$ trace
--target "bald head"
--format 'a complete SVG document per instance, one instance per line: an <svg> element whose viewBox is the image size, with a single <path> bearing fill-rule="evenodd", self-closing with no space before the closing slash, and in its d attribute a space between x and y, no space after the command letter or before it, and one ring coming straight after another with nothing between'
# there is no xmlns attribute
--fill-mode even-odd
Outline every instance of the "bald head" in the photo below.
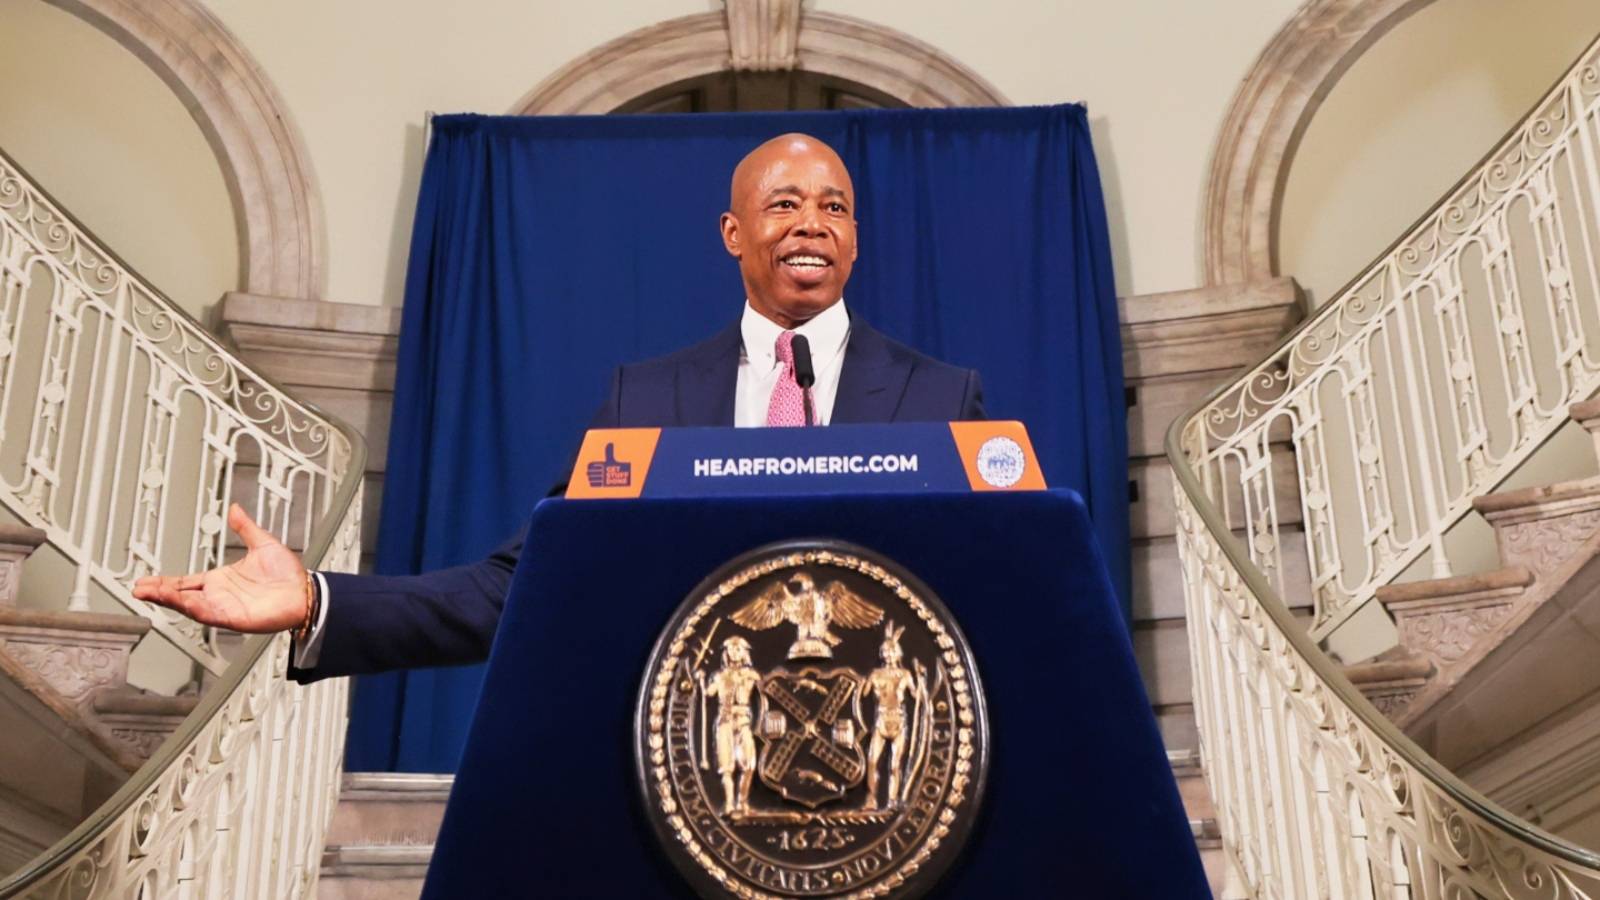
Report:
<svg viewBox="0 0 1600 900"><path fill-rule="evenodd" d="M730 183L730 209L722 216L721 229L727 251L738 259L747 297L755 310L786 329L795 327L840 300L856 254L853 184L841 158L829 145L814 137L793 132L768 140L747 154L736 167Z"/></svg>
<svg viewBox="0 0 1600 900"><path fill-rule="evenodd" d="M853 195L853 189L848 172L842 160L830 145L812 136L796 132L769 139L748 153L735 168L730 185L730 210L738 210L742 197L748 193L753 185L774 161L809 157L830 162L835 167L843 184L839 186Z"/></svg>

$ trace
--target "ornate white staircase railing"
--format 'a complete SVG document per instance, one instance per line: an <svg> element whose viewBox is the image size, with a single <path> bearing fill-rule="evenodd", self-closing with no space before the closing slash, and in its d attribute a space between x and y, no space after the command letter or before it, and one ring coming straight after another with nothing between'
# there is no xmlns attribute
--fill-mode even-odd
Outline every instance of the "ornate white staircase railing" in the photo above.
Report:
<svg viewBox="0 0 1600 900"><path fill-rule="evenodd" d="M314 890L327 822L337 797L346 720L347 682L336 678L303 688L284 680L288 636L261 637L246 643L230 667L213 635L177 616L132 599L131 583L146 573L196 571L218 565L227 551L226 509L235 499L316 567L354 572L359 560L364 441L350 428L289 396L243 363L94 239L9 159L0 153L0 509L47 532L49 546L73 567L68 609L88 609L92 600L114 601L155 623L153 632L220 677L180 727L110 800L58 844L0 883L0 898L306 897Z"/></svg>
<svg viewBox="0 0 1600 900"><path fill-rule="evenodd" d="M1238 893L1259 897L1600 898L1600 856L1546 834L1484 799L1420 750L1361 696L1314 640L1344 623L1382 587L1419 562L1436 578L1450 573L1444 535L1470 511L1470 503L1524 463L1567 419L1566 408L1600 387L1600 51L1598 41L1504 141L1404 238L1259 364L1219 390L1169 431L1202 751ZM1288 540L1304 540L1312 582L1286 585L1280 559ZM1310 632L1289 614L1285 595L1311 600L1315 613Z"/></svg>
<svg viewBox="0 0 1600 900"><path fill-rule="evenodd" d="M42 530L77 569L69 607L86 611L94 588L153 621L156 631L216 673L227 667L204 631L182 616L132 599L129 587L142 574L205 570L221 561L228 533L224 523L228 503L237 498L291 546L303 547L316 520L330 513L339 477L348 470L352 444L327 418L293 399L235 359L223 346L97 243L9 160L0 154L0 505Z"/></svg>
<svg viewBox="0 0 1600 900"><path fill-rule="evenodd" d="M1314 635L1325 635L1372 598L1376 590L1422 559L1434 578L1451 574L1444 534L1471 510L1471 502L1513 472L1567 419L1566 408L1600 386L1600 47L1594 44L1518 127L1401 240L1266 358L1190 416L1182 433L1182 451L1229 524L1245 530L1245 546L1279 592L1285 590L1279 558L1285 524L1303 523L1315 612Z"/></svg>

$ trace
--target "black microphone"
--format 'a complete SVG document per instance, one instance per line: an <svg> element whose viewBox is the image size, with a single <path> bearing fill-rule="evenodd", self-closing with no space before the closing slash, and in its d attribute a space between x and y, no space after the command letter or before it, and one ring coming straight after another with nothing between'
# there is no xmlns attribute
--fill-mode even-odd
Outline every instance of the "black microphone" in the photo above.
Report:
<svg viewBox="0 0 1600 900"><path fill-rule="evenodd" d="M792 351L794 360L795 378L798 385L803 389L809 389L815 382L815 374L807 338L797 333L792 340Z"/></svg>
<svg viewBox="0 0 1600 900"><path fill-rule="evenodd" d="M815 382L815 374L807 337L796 333L792 339L791 348L793 354L795 381L802 390L805 423L808 427L813 424L813 412L809 390Z"/></svg>

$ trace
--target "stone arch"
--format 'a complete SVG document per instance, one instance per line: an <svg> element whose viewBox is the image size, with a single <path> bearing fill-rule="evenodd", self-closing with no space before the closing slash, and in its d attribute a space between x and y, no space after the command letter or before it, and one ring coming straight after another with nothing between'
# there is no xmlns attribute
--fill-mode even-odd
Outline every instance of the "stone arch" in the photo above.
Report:
<svg viewBox="0 0 1600 900"><path fill-rule="evenodd" d="M325 287L325 236L322 209L309 158L278 94L244 46L197 0L165 0L159 3L128 3L123 0L45 0L99 28L140 58L176 93L189 110L215 152L232 200L239 229L241 290L266 295L320 299Z"/></svg>
<svg viewBox="0 0 1600 900"><path fill-rule="evenodd" d="M1288 170L1299 141L1318 107L1341 77L1368 48L1401 21L1434 0L1310 0L1279 30L1260 56L1235 95L1214 148L1205 206L1204 235L1205 278L1209 285L1247 283L1277 276L1277 226Z"/></svg>
<svg viewBox="0 0 1600 900"><path fill-rule="evenodd" d="M634 98L681 81L736 68L766 70L789 68L852 81L916 107L1009 106L1003 95L982 77L935 48L896 30L850 17L821 12L765 17L763 23L784 34L766 41L749 41L729 24L744 4L734 0L727 11L686 16L639 29L590 51L551 75L513 105L511 115L608 113ZM746 44L756 44L759 53L753 60L744 54ZM736 64L734 42L741 44Z"/></svg>

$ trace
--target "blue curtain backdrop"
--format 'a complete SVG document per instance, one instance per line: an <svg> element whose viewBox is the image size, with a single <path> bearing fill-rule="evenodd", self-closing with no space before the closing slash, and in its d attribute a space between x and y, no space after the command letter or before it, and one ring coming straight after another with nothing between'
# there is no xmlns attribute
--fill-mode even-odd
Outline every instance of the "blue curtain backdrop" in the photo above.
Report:
<svg viewBox="0 0 1600 900"><path fill-rule="evenodd" d="M611 367L695 343L736 319L745 298L735 264L716 233L733 167L757 143L787 130L811 133L835 146L852 172L857 193L860 256L845 294L849 308L886 334L951 363L981 370L989 415L1026 421L1051 485L1073 487L1084 494L1124 605L1129 581L1125 404L1117 317L1103 198L1083 106L1041 108L605 117L437 117L425 165L411 246L377 562L381 574L412 573L474 560L516 531L559 474L602 397ZM482 673L474 666L362 678L356 689L347 765L352 770L454 771L473 711Z"/></svg>

